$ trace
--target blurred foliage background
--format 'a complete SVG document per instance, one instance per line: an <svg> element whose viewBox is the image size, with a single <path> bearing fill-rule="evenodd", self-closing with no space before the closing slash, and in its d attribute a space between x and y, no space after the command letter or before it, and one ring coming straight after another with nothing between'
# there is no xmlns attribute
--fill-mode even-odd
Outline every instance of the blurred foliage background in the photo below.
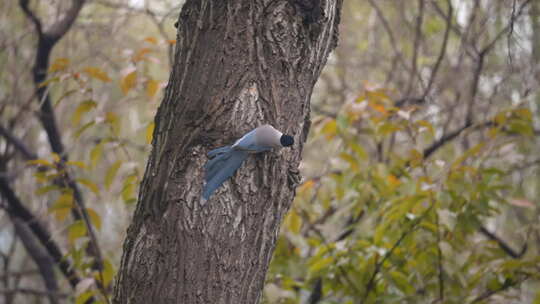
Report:
<svg viewBox="0 0 540 304"><path fill-rule="evenodd" d="M338 47L331 55L312 96L312 126L301 167L304 179L291 210L285 218L265 286L263 303L540 303L540 108L540 2L528 0L345 0ZM176 32L174 26L183 1L87 0L70 28L53 49L44 80L37 86L43 94L36 94L33 75L39 34L32 16L39 19L44 33L68 15L73 2L56 0L38 1L1 1L0 6L0 189L0 303L63 303L108 302L122 250L122 242L132 214L150 146L154 116L170 72ZM58 128L57 139L45 130L44 96L48 96Z"/></svg>

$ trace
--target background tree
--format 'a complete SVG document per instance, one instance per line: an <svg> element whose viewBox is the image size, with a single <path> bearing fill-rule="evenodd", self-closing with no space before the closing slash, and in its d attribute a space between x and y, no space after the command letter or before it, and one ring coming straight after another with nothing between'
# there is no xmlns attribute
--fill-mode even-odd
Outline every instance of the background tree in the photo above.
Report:
<svg viewBox="0 0 540 304"><path fill-rule="evenodd" d="M300 171L303 179L281 229L266 279L262 303L380 303L397 302L534 303L539 300L538 261L539 252L538 161L539 100L538 65L540 23L537 1L515 0L479 1L344 1L338 46L330 55L311 96L311 129L303 150ZM112 292L111 280L119 266L125 232L135 208L135 197L150 150L154 115L173 62L176 30L175 26L183 1L86 0L72 26L52 49L46 83L64 149L70 156L63 169L58 165L62 157L53 153L39 116L41 101L36 100L32 74L37 44L36 27L17 1L0 1L0 174L11 190L0 195L0 303L38 302L82 303L90 299L105 302ZM75 199L61 182L66 170L79 187L101 250L103 280L99 274L85 225L72 215ZM45 32L68 13L73 1L28 1L28 8L39 18ZM54 247L80 281L73 290L50 253ZM268 165L265 157L284 159L293 150L251 159L247 167ZM7 194L17 202L22 219L9 215ZM233 139L244 130L234 129L218 145ZM28 214L32 227L23 223Z"/></svg>

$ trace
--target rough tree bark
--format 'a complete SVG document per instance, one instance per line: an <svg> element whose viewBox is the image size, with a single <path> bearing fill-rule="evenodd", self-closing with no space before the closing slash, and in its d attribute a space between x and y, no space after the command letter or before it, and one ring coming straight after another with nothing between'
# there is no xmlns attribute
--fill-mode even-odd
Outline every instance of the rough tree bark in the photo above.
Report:
<svg viewBox="0 0 540 304"><path fill-rule="evenodd" d="M313 87L331 50L336 46L342 0L187 0L179 17L175 61L163 102L157 112L152 151L148 161L133 221L128 231L114 295L114 303L257 303L260 299L265 277L283 216L290 207L298 181L298 169L303 145L310 127L309 102ZM288 134L293 134L296 142L293 148L250 157L231 179L213 195L203 208L200 203L206 154L210 149L231 143L248 131L266 122Z"/></svg>

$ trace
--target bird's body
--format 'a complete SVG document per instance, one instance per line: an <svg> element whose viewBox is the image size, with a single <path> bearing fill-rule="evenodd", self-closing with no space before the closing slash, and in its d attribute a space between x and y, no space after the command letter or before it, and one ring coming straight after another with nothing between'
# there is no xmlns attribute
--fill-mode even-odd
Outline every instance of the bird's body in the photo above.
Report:
<svg viewBox="0 0 540 304"><path fill-rule="evenodd" d="M284 135L270 125L263 125L247 133L230 146L221 147L210 151L208 155L211 159L204 165L205 173L205 183L203 191L203 197L206 201L218 187L222 185L224 181L231 177L249 155L253 153L260 153L276 148L291 146L294 142L293 138L288 135Z"/></svg>

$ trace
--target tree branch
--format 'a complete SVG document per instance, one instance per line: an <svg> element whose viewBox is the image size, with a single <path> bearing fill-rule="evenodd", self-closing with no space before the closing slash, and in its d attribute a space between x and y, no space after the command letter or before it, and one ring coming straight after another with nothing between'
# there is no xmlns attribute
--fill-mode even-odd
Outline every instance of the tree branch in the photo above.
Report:
<svg viewBox="0 0 540 304"><path fill-rule="evenodd" d="M491 240L495 241L504 252L510 256L515 259L518 259L522 257L526 252L528 247L527 243L524 244L520 252L515 251L512 247L499 237L485 228L486 227L482 226L480 228L480 232L484 235Z"/></svg>
<svg viewBox="0 0 540 304"><path fill-rule="evenodd" d="M47 295L51 304L59 303L56 295L58 292L58 285L53 266L54 264L51 257L45 249L45 248L36 242L34 234L29 229L27 223L16 217L10 216L15 228L16 234L22 242L28 253L33 259L39 270L45 286L49 294Z"/></svg>
<svg viewBox="0 0 540 304"><path fill-rule="evenodd" d="M29 4L29 0L20 0L20 6L23 11L28 18L29 18L36 28L38 35L39 36L43 34L42 30L42 26L41 22L34 13L30 9L28 6Z"/></svg>
<svg viewBox="0 0 540 304"><path fill-rule="evenodd" d="M36 154L27 147L21 140L16 137L1 125L0 126L0 135L1 135L11 144L18 150L19 150L25 159L28 160L36 159L38 158Z"/></svg>
<svg viewBox="0 0 540 304"><path fill-rule="evenodd" d="M523 276L521 279L517 280L509 280L505 281L503 285L496 289L492 290L488 290L470 302L471 304L481 302L500 292L504 291L512 287L520 284L525 281L530 277L528 276Z"/></svg>
<svg viewBox="0 0 540 304"><path fill-rule="evenodd" d="M37 32L38 36L38 42L36 56L33 68L33 76L36 89L37 100L41 102L40 107L39 118L47 134L52 151L61 157L60 169L65 169L64 163L69 159L64 147L61 135L57 125L54 110L50 98L47 85L41 85L46 78L49 65L49 61L52 50L55 45L66 33L73 24L83 5L86 0L72 0L72 4L66 13L64 17L57 22L46 32L42 32L40 26ZM76 205L71 212L76 220L82 220L86 227L90 241L90 245L87 252L95 258L94 268L101 272L103 267L102 256L94 229L87 214L83 197L78 185L66 170L63 178L65 186L73 191ZM28 0L20 0L19 3L22 9L31 13L26 15L36 23L42 24L37 17L27 9Z"/></svg>
<svg viewBox="0 0 540 304"><path fill-rule="evenodd" d="M78 276L73 269L72 265L65 259L62 257L64 256L59 247L53 240L51 235L46 228L41 225L36 218L22 203L10 187L7 181L4 177L0 177L0 191L2 195L6 200L8 204L6 210L9 215L20 219L26 223L30 229L43 245L60 269L63 274L69 282L72 288L76 287L80 280Z"/></svg>
<svg viewBox="0 0 540 304"><path fill-rule="evenodd" d="M446 25L443 41L438 57L435 64L433 68L429 79L428 84L421 99L425 99L429 94L435 80L438 71L443 59L444 59L446 53L450 30L452 26L453 11L453 7L451 1L447 0L448 12L447 16L445 13Z"/></svg>
<svg viewBox="0 0 540 304"><path fill-rule="evenodd" d="M54 43L63 37L71 27L78 16L80 11L82 7L86 0L72 0L72 5L65 14L65 16L52 25L44 34L54 41Z"/></svg>

